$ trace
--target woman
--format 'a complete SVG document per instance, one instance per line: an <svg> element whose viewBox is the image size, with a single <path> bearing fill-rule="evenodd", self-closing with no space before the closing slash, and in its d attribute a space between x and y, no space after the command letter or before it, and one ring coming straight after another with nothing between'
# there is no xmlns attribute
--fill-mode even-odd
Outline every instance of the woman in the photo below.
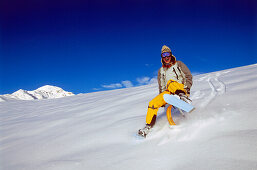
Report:
<svg viewBox="0 0 257 170"><path fill-rule="evenodd" d="M142 129L139 130L138 134L143 136L145 137L149 131L154 125L156 120L157 113L159 108L166 105L166 103L163 98L164 93L165 94L170 94L177 95L183 100L189 103L190 101L189 97L190 93L190 89L192 85L192 76L190 71L186 65L182 62L180 61L176 61L176 57L171 52L170 48L165 45L162 48L161 53L161 57L162 67L160 68L158 73L159 95L149 102L147 114L146 119L146 126Z"/></svg>

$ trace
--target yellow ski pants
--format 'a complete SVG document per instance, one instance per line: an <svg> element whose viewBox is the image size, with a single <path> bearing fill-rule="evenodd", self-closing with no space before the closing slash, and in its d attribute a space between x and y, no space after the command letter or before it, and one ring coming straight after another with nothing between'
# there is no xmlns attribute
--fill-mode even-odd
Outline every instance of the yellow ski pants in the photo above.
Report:
<svg viewBox="0 0 257 170"><path fill-rule="evenodd" d="M158 109L162 106L166 104L168 104L164 101L163 96L165 94L176 94L174 93L178 90L180 90L186 93L186 91L184 89L184 85L173 80L169 80L166 86L167 88L167 90L163 92L158 95L153 99L149 102L147 113L146 120L146 124L152 124L153 117L156 116L157 116Z"/></svg>

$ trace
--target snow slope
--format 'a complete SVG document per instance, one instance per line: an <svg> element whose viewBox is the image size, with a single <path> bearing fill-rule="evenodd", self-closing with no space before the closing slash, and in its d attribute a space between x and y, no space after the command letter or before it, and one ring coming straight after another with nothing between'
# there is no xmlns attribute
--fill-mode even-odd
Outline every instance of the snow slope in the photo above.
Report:
<svg viewBox="0 0 257 170"><path fill-rule="evenodd" d="M0 102L3 101L14 100L12 99L21 100L27 100L44 99L50 99L59 98L67 96L71 96L74 95L73 93L64 91L62 88L54 86L46 85L45 85L33 91L28 91L21 89L11 94L1 95L0 96Z"/></svg>
<svg viewBox="0 0 257 170"><path fill-rule="evenodd" d="M52 100L12 101L0 103L0 169L7 170L85 170L98 170L102 169L109 170L119 169L126 170L140 170L144 169L153 170L197 170L219 169L224 170L253 170L257 168L257 64L248 66L226 70L195 76L191 97L196 110L183 118L175 109L173 116L177 125L170 128L163 108L159 109L156 126L146 140L138 139L135 135L138 129L144 126L147 106L149 101L158 93L157 84L116 90L85 94Z"/></svg>

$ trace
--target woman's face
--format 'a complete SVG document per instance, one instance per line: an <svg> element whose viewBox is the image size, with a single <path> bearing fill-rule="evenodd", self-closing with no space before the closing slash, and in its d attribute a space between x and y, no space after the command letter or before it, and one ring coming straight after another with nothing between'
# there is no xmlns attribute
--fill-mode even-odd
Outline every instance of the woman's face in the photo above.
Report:
<svg viewBox="0 0 257 170"><path fill-rule="evenodd" d="M169 63L171 62L171 56L165 56L167 57L163 57L163 61L168 64Z"/></svg>
<svg viewBox="0 0 257 170"><path fill-rule="evenodd" d="M171 59L172 55L170 52L165 52L161 54L162 58L165 63L166 64L167 64L171 63Z"/></svg>

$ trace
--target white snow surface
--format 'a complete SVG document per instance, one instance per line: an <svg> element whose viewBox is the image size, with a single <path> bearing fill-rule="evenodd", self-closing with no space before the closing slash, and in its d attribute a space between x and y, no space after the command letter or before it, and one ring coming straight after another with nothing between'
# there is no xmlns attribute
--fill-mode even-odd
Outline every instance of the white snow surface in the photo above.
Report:
<svg viewBox="0 0 257 170"><path fill-rule="evenodd" d="M7 101L16 99L17 100L27 100L44 99L50 99L59 98L67 96L70 96L75 95L71 92L67 92L62 89L62 88L54 86L49 85L45 85L45 86L39 88L33 91L28 91L21 89L11 94L0 95L0 102L3 101Z"/></svg>
<svg viewBox="0 0 257 170"><path fill-rule="evenodd" d="M257 64L247 66L194 76L194 83L191 93L191 98L196 109L191 113L185 113L186 117L181 116L177 111L173 109L173 116L176 126L169 127L164 108L159 110L155 127L146 139L138 138L135 133L144 126L148 102L158 94L158 84L85 94L50 100L14 100L0 103L0 169L7 170L100 170L140 170L144 169L153 170L256 170L257 168Z"/></svg>

